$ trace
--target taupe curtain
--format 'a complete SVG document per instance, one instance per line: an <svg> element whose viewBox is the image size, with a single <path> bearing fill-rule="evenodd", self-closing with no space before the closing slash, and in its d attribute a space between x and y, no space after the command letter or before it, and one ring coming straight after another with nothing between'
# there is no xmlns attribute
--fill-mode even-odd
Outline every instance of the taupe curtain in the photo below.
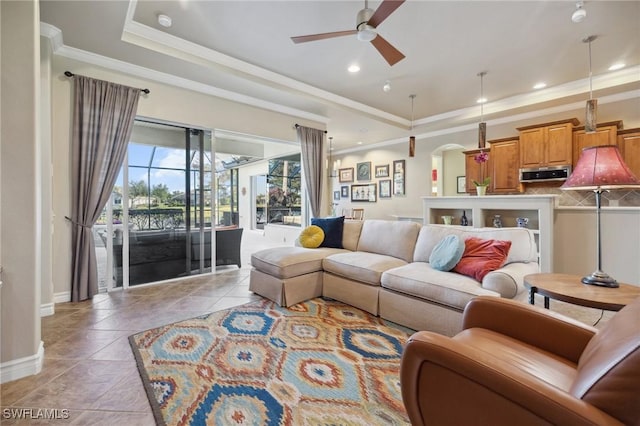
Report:
<svg viewBox="0 0 640 426"><path fill-rule="evenodd" d="M307 192L313 217L319 217L321 211L323 168L322 162L324 149L324 131L297 125L297 138L301 145L301 154Z"/></svg>
<svg viewBox="0 0 640 426"><path fill-rule="evenodd" d="M72 214L70 219L72 223L72 269L71 300L75 302L92 298L98 291L97 266L92 228L107 203L124 158L136 113L140 90L108 82L74 75L74 112L72 134Z"/></svg>

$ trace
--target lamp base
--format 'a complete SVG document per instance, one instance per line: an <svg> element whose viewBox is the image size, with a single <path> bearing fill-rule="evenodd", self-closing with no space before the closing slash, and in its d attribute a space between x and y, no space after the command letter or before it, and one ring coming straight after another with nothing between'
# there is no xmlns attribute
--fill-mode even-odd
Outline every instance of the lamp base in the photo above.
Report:
<svg viewBox="0 0 640 426"><path fill-rule="evenodd" d="M603 287L614 288L620 287L616 280L611 277L607 274L601 271L594 271L590 276L586 276L582 278L581 282L585 284L594 285Z"/></svg>

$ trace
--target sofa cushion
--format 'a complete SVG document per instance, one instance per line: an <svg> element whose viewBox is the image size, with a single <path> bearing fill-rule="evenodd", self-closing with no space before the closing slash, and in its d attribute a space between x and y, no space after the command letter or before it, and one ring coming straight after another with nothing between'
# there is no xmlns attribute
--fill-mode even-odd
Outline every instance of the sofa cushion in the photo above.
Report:
<svg viewBox="0 0 640 426"><path fill-rule="evenodd" d="M311 224L318 226L324 231L324 239L320 246L320 247L339 248L343 248L342 240L343 236L344 216L339 217L323 218L311 218Z"/></svg>
<svg viewBox="0 0 640 426"><path fill-rule="evenodd" d="M406 262L395 257L358 251L335 254L327 257L323 260L322 265L324 271L372 285L379 286L382 273L386 270L408 264Z"/></svg>
<svg viewBox="0 0 640 426"><path fill-rule="evenodd" d="M417 237L421 226L414 222L378 220L366 220L363 225L360 238L358 244L357 250L372 253L390 256L409 262L413 261L413 254Z"/></svg>
<svg viewBox="0 0 640 426"><path fill-rule="evenodd" d="M314 225L310 225L301 231L299 238L300 243L302 247L309 248L318 248L322 243L324 239L324 231L318 226Z"/></svg>
<svg viewBox="0 0 640 426"><path fill-rule="evenodd" d="M461 259L465 250L465 244L463 240L456 235L448 235L441 240L433 249L429 258L429 264L435 269L442 271L450 271Z"/></svg>
<svg viewBox="0 0 640 426"><path fill-rule="evenodd" d="M404 266L387 270L381 276L381 286L386 289L391 290L454 308L461 311L472 298L481 295L500 296L496 292L482 288L478 282L467 276L435 270L426 262L414 262Z"/></svg>
<svg viewBox="0 0 640 426"><path fill-rule="evenodd" d="M454 272L469 276L481 282L488 273L501 267L506 261L511 244L511 241L493 240L488 240L472 237L465 240L465 249L461 260L457 263L453 269Z"/></svg>
<svg viewBox="0 0 640 426"><path fill-rule="evenodd" d="M537 248L534 235L530 229L522 228L476 228L430 224L422 227L416 242L415 249L413 256L413 261L428 262L430 254L437 243L446 236L452 234L457 235L466 240L471 237L511 241L512 245L505 263L507 264L515 262L537 262Z"/></svg>
<svg viewBox="0 0 640 426"><path fill-rule="evenodd" d="M276 248L261 250L251 255L251 265L258 270L275 277L285 279L322 270L322 261L326 256L347 251L342 249L323 248L311 249L300 247L280 247Z"/></svg>
<svg viewBox="0 0 640 426"><path fill-rule="evenodd" d="M343 232L342 243L344 248L351 251L356 251L362 228L364 221L360 220L344 220Z"/></svg>

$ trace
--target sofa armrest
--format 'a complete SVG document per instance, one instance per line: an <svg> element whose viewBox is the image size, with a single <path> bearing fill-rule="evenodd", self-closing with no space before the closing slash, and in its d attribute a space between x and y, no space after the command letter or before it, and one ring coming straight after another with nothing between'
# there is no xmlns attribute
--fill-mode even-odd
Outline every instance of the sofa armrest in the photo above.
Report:
<svg viewBox="0 0 640 426"><path fill-rule="evenodd" d="M402 396L412 425L437 424L557 424L585 425L622 424L617 420L588 403L528 373L518 366L505 363L487 353L480 352L448 337L429 332L418 332L409 339L403 354L400 373Z"/></svg>
<svg viewBox="0 0 640 426"><path fill-rule="evenodd" d="M483 288L497 292L503 297L508 298L513 298L524 290L524 276L530 274L539 272L539 265L536 263L515 262L506 265L494 271L489 272L483 279L481 284Z"/></svg>
<svg viewBox="0 0 640 426"><path fill-rule="evenodd" d="M474 328L485 328L508 336L560 356L577 364L579 358L588 342L596 334L596 329L572 319L554 312L513 300L492 297L478 296L470 301L466 306L463 316L463 329Z"/></svg>

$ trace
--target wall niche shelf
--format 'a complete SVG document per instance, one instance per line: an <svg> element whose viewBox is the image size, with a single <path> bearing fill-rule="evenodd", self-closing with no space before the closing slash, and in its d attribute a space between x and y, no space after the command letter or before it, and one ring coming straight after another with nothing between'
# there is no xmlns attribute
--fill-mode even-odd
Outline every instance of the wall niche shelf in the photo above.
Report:
<svg viewBox="0 0 640 426"><path fill-rule="evenodd" d="M528 227L533 233L538 247L540 268L541 272L553 272L553 234L554 210L557 203L557 195L550 195L489 195L480 197L476 196L454 196L438 197L428 196L422 197L423 203L423 224L443 224L442 216L448 215L453 216L452 225L460 225L460 219L464 209L470 226L477 227L493 227L493 220L495 215L500 215L503 227L516 227L516 218L525 217L529 219Z"/></svg>

